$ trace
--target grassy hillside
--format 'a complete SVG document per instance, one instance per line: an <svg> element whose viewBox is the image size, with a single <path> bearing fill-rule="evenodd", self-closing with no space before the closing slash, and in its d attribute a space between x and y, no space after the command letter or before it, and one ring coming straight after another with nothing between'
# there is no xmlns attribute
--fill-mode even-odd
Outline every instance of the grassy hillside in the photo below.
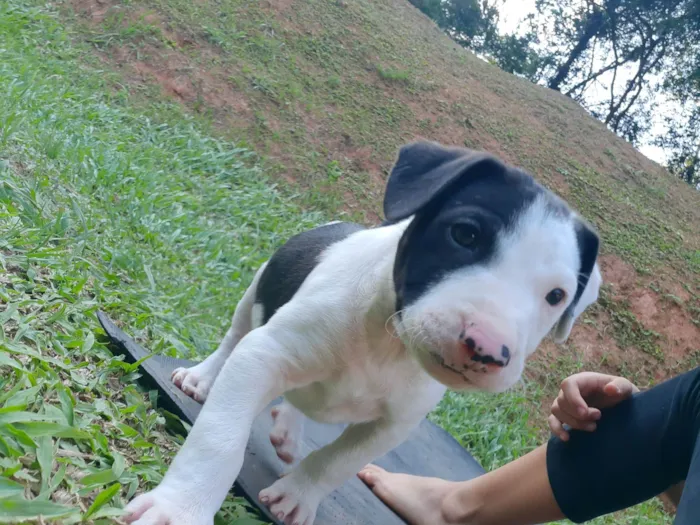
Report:
<svg viewBox="0 0 700 525"><path fill-rule="evenodd" d="M0 523L21 515L34 524L57 515L61 523L108 519L130 495L157 482L181 439L170 433L152 395L135 387L135 372L106 351L94 312L103 307L154 351L184 355L205 354L215 347L252 272L289 234L340 214L370 223L378 219L384 179L400 143L420 137L489 150L524 167L582 211L602 231L606 285L602 299L562 349L546 343L531 364L526 383L499 397L448 395L433 416L491 469L531 449L544 437L544 412L564 375L585 367L625 374L643 386L697 364L700 346L700 198L563 97L505 74L460 49L404 0L159 1L69 0L48 5L32 0L0 0L0 446ZM597 523L671 523L657 502L651 502ZM241 502L231 497L219 517L222 523L253 524Z"/></svg>
<svg viewBox="0 0 700 525"><path fill-rule="evenodd" d="M405 0L373 2L332 0L256 2L247 1L199 2L146 0L135 4L109 1L74 0L63 11L72 17L82 39L93 45L101 64L123 75L119 89L155 100L165 96L211 121L217 132L236 141L243 140L265 157L266 171L293 188L314 189L304 204L336 213L335 200L345 201L345 211L363 216L368 223L377 220L384 181L400 143L421 137L488 150L524 167L568 200L599 228L603 236L604 268L608 287L596 332L578 330L574 340L584 345L601 336L592 352L613 367L633 361L648 377L686 360L698 350L698 289L700 264L699 195L677 182L567 98L504 73L458 47ZM615 357L625 350L624 361Z"/></svg>

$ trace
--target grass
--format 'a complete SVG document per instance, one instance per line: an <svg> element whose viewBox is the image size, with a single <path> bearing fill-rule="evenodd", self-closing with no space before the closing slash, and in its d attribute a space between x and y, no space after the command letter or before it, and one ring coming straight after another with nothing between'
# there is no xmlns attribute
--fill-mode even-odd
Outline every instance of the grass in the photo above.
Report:
<svg viewBox="0 0 700 525"><path fill-rule="evenodd" d="M142 26L143 9L152 8L167 15L168 24L188 29L182 33L189 40L204 41L212 53L205 57L180 48L171 50L178 60L187 62L186 68L204 67L209 71L223 68L235 78L235 89L243 90L251 100L252 117L240 119L237 115L216 116L226 120L225 126L250 140L259 152L268 154L283 144L281 163L267 167L271 172L290 174L307 187L326 183L324 165L336 161L349 174L327 186L339 195L351 194L356 201L353 209L359 213L372 208L371 199L379 197L378 188L367 185L367 168L352 166L352 158L320 144L329 132L342 134L351 150L370 147L393 156L395 144L400 140L399 127L411 118L410 112L399 100L388 98L382 93L388 83L401 90L415 87L416 83L410 78L409 67L386 67L370 65L374 46L344 45L338 38L339 34L349 34L348 28L333 17L323 17L323 29L311 34L295 35L251 2L233 1L216 6L179 1L167 2L155 1L148 4L119 4L114 6L99 25L83 27L86 39L100 43L99 49L109 55L120 49L132 50L143 62L158 62L159 51L168 48L161 38L131 30L131 26ZM328 5L300 5L306 15L322 16ZM367 63L368 70L359 75L350 74L349 63L356 69ZM336 14L345 13L342 7L331 4ZM119 20L119 30L115 29L114 20ZM117 33L119 38L103 38ZM221 85L222 92L231 88Z"/></svg>
<svg viewBox="0 0 700 525"><path fill-rule="evenodd" d="M409 71L392 68L384 68L378 65L377 68L377 72L380 78L388 82L401 83L410 83L410 73Z"/></svg>
<svg viewBox="0 0 700 525"><path fill-rule="evenodd" d="M185 356L206 354L216 346L253 271L288 235L337 215L339 195L352 197L350 213L372 208L379 198L377 178L350 155L337 157L336 137L347 134L350 151L370 147L383 164L409 132L415 116L408 102L437 99L444 111L436 121L421 119L423 129L449 128L453 114L462 130L489 130L517 149L528 136L516 120L509 129L490 120L478 106L447 101L432 93L423 48L434 52L422 29L418 37L424 46L408 59L381 25L390 12L384 5L317 0L303 5L301 16L315 13L322 27L302 34L251 3L163 2L121 3L98 24L86 24L62 4L53 7L34 0L0 0L0 368L0 522L49 520L108 523L134 492L157 484L182 438L172 432L154 394L138 388L136 370L108 352L94 312L104 309L154 352ZM561 378L584 364L559 358L544 371L550 382L527 381L514 391L499 396L448 394L430 418L450 431L489 470L532 450L546 438L541 410ZM664 248L658 232L684 230L655 210L644 208L658 192L635 186L625 192L601 174L581 166L567 166L573 196L609 229L613 249L629 255L643 267L655 267ZM118 69L109 56L124 50L146 64L167 55L178 67L222 69L227 80L244 91L251 113L237 120L227 109L214 110L209 93L196 90L191 99L163 98L162 86L135 82L129 69ZM594 523L671 523L655 501ZM230 497L216 519L221 523L251 525L256 522L242 501ZM670 262L697 265L697 253L673 239ZM189 28L188 36L212 54L199 56L172 27ZM621 313L628 340L635 346L638 327ZM652 231L632 228L648 215L661 221ZM350 46L354 29L377 36ZM139 11L144 6L169 19L165 25ZM614 146L606 157L625 160L625 152ZM375 66L378 55L396 66L385 70ZM502 94L509 92L498 79L488 78ZM270 177L292 173L292 183ZM614 217L626 220L624 227L611 223ZM469 65L470 76L483 66ZM271 154L279 146L288 156ZM605 208L612 201L615 215Z"/></svg>
<svg viewBox="0 0 700 525"><path fill-rule="evenodd" d="M1 300L0 365L0 522L21 518L35 523L39 515L69 523L85 520L103 521L117 513L127 497L160 481L166 462L181 440L167 431L153 394L137 388L135 368L112 356L105 346L94 314L99 307L130 323L128 328L157 352L195 356L215 346L239 296L264 256L286 236L320 221L320 214L306 213L278 193L255 165L255 156L247 149L212 138L194 121L169 104L153 108L150 115L130 105L122 93L111 94L100 71L85 69L78 61L81 51L73 46L51 10L27 3L0 4L0 117L3 131L0 161ZM218 516L227 523L252 524L241 501L232 499Z"/></svg>
<svg viewBox="0 0 700 525"><path fill-rule="evenodd" d="M573 106L483 63L467 53L462 53L403 0L359 1L316 0L271 8L242 0L223 3L147 0L137 3L114 0L106 3L104 19L79 18L84 39L97 43L103 57L127 69L139 62L159 66L160 76L155 83L168 90L166 78L182 76L182 71L203 69L214 78L217 90L231 99L231 104L221 107L204 92L180 100L196 111L210 111L219 131L249 141L257 151L276 160L267 167L270 174L292 178L304 188L321 186L351 201L349 205L357 213L376 210L381 197L381 183L400 143L419 136L493 150L522 165L552 187L564 178L567 199L592 220L605 236L605 249L630 261L640 273L652 274L662 266L675 266L681 280L690 280L697 286L699 238L692 226L697 218L697 198L688 195L688 189L667 177L625 143L605 131ZM345 176L328 181L325 165L337 161ZM244 99L248 108L241 114L235 104ZM148 24L143 21L146 13L159 15Z"/></svg>

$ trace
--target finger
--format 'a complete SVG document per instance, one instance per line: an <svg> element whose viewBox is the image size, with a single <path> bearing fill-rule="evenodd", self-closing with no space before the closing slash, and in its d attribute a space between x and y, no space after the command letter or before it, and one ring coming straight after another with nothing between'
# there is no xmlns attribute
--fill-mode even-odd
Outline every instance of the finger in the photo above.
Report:
<svg viewBox="0 0 700 525"><path fill-rule="evenodd" d="M591 407L587 407L583 416L576 406L575 407L561 390L559 395L555 401L561 411L568 414L572 418L583 421L595 421L600 419L600 412L597 408Z"/></svg>
<svg viewBox="0 0 700 525"><path fill-rule="evenodd" d="M629 397L633 394L638 391L637 387L627 379L620 377L616 377L606 385L603 390L605 394L622 399Z"/></svg>
<svg viewBox="0 0 700 525"><path fill-rule="evenodd" d="M592 407L588 409L588 413L586 417L584 419L588 420L589 421L596 421L600 419L601 417L601 411L597 408Z"/></svg>
<svg viewBox="0 0 700 525"><path fill-rule="evenodd" d="M581 394L578 383L575 378L570 377L564 380L561 385L561 391L566 399L567 403L571 405L575 413L579 416L585 416L588 410L588 406Z"/></svg>
<svg viewBox="0 0 700 525"><path fill-rule="evenodd" d="M586 399L591 395L603 392L605 386L616 379L622 379L615 376L593 372L583 372L570 377L569 379L574 380L582 397Z"/></svg>
<svg viewBox="0 0 700 525"><path fill-rule="evenodd" d="M563 441L568 441L569 437L568 432L564 428L562 424L554 415L550 415L548 419L549 426L553 434L560 438Z"/></svg>
<svg viewBox="0 0 700 525"><path fill-rule="evenodd" d="M594 431L597 426L595 422L585 420L575 417L561 409L557 403L555 403L552 408L552 415L556 417L561 422L569 426L573 429L590 431Z"/></svg>

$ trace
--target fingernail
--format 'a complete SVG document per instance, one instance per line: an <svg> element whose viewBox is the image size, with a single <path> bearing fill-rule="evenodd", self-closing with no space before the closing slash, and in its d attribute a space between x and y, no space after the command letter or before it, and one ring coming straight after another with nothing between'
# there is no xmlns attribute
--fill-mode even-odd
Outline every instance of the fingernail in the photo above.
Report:
<svg viewBox="0 0 700 525"><path fill-rule="evenodd" d="M261 500L262 503L268 503L269 499L268 497L262 497Z"/></svg>

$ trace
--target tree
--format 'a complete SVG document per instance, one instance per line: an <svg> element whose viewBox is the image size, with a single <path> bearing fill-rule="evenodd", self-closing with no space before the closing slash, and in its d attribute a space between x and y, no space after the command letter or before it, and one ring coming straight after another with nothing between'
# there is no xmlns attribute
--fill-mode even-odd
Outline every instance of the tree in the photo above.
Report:
<svg viewBox="0 0 700 525"><path fill-rule="evenodd" d="M548 39L555 68L549 75L547 85L577 100L618 134L637 144L648 130L654 93L669 92L672 85L684 86L692 77L678 74L678 64L691 61L700 54L700 0L571 0L565 1L537 0L540 30L549 26L553 27ZM607 96L590 96L589 89L593 86L599 87L605 85Z"/></svg>
<svg viewBox="0 0 700 525"><path fill-rule="evenodd" d="M668 154L668 167L670 171L700 191L700 56L695 56L695 60L699 63L691 71L687 71L682 79L672 78L667 81L667 87L675 96L684 109L680 114L667 117L667 132L655 138L654 143L664 149ZM678 71L683 71L682 64Z"/></svg>
<svg viewBox="0 0 700 525"><path fill-rule="evenodd" d="M422 11L431 18L456 41L465 47L471 47L475 37L483 36L493 30L488 26L494 22L488 17L498 13L490 9L487 1L480 5L479 0L410 0L412 4Z"/></svg>
<svg viewBox="0 0 700 525"><path fill-rule="evenodd" d="M556 13L555 20L559 21L559 30L567 41L571 41L573 46L563 61L557 66L556 71L547 83L551 89L560 90L561 84L573 74L572 68L591 45L591 41L605 31L607 21L604 12L599 5L592 2L587 2L583 11L572 18L566 15L564 7L559 3L543 0L539 0L537 4L538 12ZM573 20L573 31L562 31L567 20Z"/></svg>
<svg viewBox="0 0 700 525"><path fill-rule="evenodd" d="M668 132L656 138L654 142L669 153L668 167L671 171L700 191L700 45L696 45L696 53L684 55L676 62L673 70L665 79L664 89L684 108L680 114L667 117L667 124Z"/></svg>
<svg viewBox="0 0 700 525"><path fill-rule="evenodd" d="M445 10L442 0L409 0L412 4L420 10L431 19L436 22L441 29L446 29Z"/></svg>
<svg viewBox="0 0 700 525"><path fill-rule="evenodd" d="M537 35L531 32L523 36L507 35L500 35L498 31L499 13L505 0L408 0L415 6L432 19L459 44L494 62L507 72L523 76L533 81L537 81L541 64L541 57L531 46Z"/></svg>
<svg viewBox="0 0 700 525"><path fill-rule="evenodd" d="M533 32L529 32L523 36L509 35L493 37L482 50L483 54L497 63L504 71L524 77L534 82L538 82L542 77L542 70L547 67L547 58L542 56L533 49L533 44L537 37Z"/></svg>
<svg viewBox="0 0 700 525"><path fill-rule="evenodd" d="M497 31L501 2L485 0L411 0L459 43L490 59L506 71L517 74L561 92L577 101L612 130L637 146L643 141L661 145L669 158L669 168L691 184L698 184L700 142L700 0L536 0L536 13L523 22L528 30L519 35L502 35ZM648 137L658 106L654 101L661 94L684 109L666 119L669 132L657 137Z"/></svg>

